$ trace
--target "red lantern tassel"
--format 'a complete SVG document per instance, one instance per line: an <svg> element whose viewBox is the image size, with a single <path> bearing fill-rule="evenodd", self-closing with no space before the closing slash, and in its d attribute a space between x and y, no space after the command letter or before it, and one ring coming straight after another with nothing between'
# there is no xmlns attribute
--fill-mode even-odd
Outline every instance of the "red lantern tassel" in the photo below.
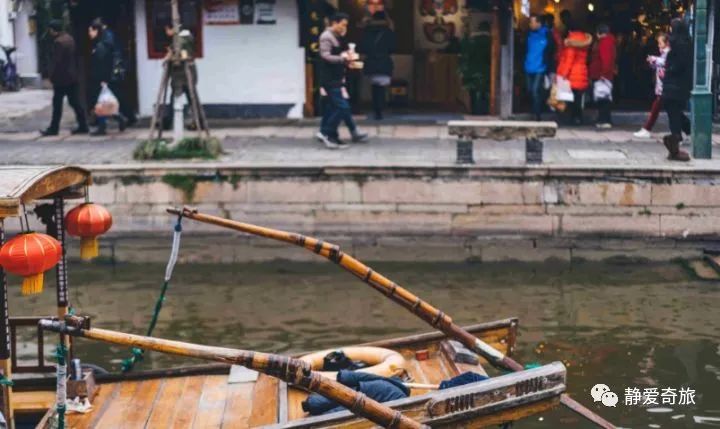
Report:
<svg viewBox="0 0 720 429"><path fill-rule="evenodd" d="M23 296L38 294L43 291L44 277L44 273L34 275L30 276L24 278L22 286L21 292Z"/></svg>
<svg viewBox="0 0 720 429"><path fill-rule="evenodd" d="M82 260L88 261L93 259L99 256L99 242L97 237L81 237L81 246L80 255Z"/></svg>

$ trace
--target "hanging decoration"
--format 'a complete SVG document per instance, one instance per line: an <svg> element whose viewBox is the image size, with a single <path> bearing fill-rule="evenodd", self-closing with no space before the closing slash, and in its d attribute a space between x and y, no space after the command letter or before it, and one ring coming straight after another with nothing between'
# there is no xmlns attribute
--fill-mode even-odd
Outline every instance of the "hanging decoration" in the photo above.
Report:
<svg viewBox="0 0 720 429"><path fill-rule="evenodd" d="M22 295L29 295L41 293L43 289L44 279L44 272L56 266L62 256L62 246L58 241L49 235L32 232L20 234L7 242L0 249L0 264L7 272L24 277L22 285Z"/></svg>
<svg viewBox="0 0 720 429"><path fill-rule="evenodd" d="M87 202L71 210L66 216L66 227L68 234L81 238L81 253L80 255L82 260L91 260L95 258L99 255L99 246L98 237L106 233L112 227L112 217L108 210L102 206Z"/></svg>

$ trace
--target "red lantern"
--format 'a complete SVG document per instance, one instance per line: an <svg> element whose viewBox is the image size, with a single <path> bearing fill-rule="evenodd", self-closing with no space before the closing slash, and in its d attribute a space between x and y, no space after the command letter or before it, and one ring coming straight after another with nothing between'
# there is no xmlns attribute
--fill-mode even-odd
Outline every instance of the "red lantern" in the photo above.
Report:
<svg viewBox="0 0 720 429"><path fill-rule="evenodd" d="M86 260L91 260L99 255L99 245L97 237L107 232L112 227L112 217L108 210L102 206L91 203L84 203L69 212L66 217L66 228L68 233L73 236L77 236L81 238L81 259Z"/></svg>
<svg viewBox="0 0 720 429"><path fill-rule="evenodd" d="M0 263L7 272L24 277L22 285L22 295L39 294L43 289L44 277L43 273L57 265L62 256L62 246L58 241L49 235L38 233L22 233L5 243L0 250Z"/></svg>

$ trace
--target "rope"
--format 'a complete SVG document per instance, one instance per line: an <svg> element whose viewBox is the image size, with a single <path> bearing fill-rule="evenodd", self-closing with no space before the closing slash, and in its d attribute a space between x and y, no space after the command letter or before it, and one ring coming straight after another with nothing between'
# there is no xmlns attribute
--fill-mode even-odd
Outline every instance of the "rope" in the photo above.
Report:
<svg viewBox="0 0 720 429"><path fill-rule="evenodd" d="M65 429L65 417L67 390L66 392L67 368L66 363L67 349L61 341L56 348L55 356L57 359L57 379L56 398L57 404L56 408L58 421L57 426L58 429Z"/></svg>
<svg viewBox="0 0 720 429"><path fill-rule="evenodd" d="M160 294L156 302L150 324L147 331L146 336L150 337L155 329L172 276L178 258L182 232L182 213L178 218L177 222L174 228L172 247L169 259L166 268L165 275ZM122 361L122 372L129 372L134 368L135 364L141 362L144 358L144 350L139 348L132 348L132 356Z"/></svg>

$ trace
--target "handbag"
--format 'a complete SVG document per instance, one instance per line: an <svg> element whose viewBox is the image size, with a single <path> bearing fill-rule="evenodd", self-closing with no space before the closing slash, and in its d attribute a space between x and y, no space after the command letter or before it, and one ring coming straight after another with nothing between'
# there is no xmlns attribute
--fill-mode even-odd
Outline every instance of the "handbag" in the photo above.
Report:
<svg viewBox="0 0 720 429"><path fill-rule="evenodd" d="M572 90L571 85L569 80L562 77L558 76L556 80L557 89L556 92L556 97L558 101L570 102L574 102L574 94Z"/></svg>
<svg viewBox="0 0 720 429"><path fill-rule="evenodd" d="M612 101L613 84L610 80L605 78L602 78L594 82L593 89L593 94L595 101L602 101L607 100Z"/></svg>
<svg viewBox="0 0 720 429"><path fill-rule="evenodd" d="M117 115L119 112L119 101L113 93L106 84L103 84L94 109L96 116L101 117L105 117Z"/></svg>

